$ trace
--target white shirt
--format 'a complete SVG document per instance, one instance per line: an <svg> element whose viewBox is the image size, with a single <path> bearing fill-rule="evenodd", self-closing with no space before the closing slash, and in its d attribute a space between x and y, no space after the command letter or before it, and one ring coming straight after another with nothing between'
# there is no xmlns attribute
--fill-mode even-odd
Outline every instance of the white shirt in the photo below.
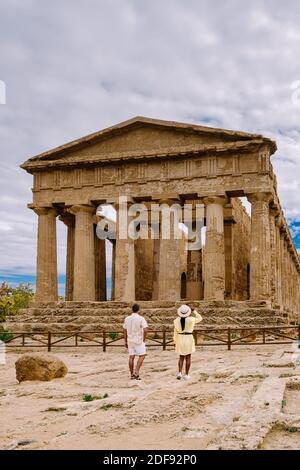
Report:
<svg viewBox="0 0 300 470"><path fill-rule="evenodd" d="M123 328L127 330L128 344L129 348L131 346L139 345L143 344L144 340L144 329L148 327L146 320L142 316L137 313L133 312L132 314L126 317L124 321Z"/></svg>

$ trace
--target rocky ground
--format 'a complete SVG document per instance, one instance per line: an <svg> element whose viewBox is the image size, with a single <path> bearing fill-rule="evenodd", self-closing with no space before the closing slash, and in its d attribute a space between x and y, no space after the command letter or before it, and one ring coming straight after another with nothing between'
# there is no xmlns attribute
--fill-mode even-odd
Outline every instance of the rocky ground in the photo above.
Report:
<svg viewBox="0 0 300 470"><path fill-rule="evenodd" d="M24 382L17 384L14 365L21 352L8 351L6 365L0 365L0 449L241 449L300 449L300 366L295 352L290 345L269 345L265 346L237 346L230 352L223 347L199 348L193 357L192 377L189 382L176 380L176 356L174 351L150 350L144 365L141 382L129 380L127 368L127 355L123 349L102 353L92 348L52 351L67 364L69 371L66 377L48 382ZM90 395L93 401L83 401L83 395Z"/></svg>

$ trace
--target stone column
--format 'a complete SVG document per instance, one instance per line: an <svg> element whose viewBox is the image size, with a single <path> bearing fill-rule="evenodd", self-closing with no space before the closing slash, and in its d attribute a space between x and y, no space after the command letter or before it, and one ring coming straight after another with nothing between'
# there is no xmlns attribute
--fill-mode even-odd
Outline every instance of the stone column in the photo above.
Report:
<svg viewBox="0 0 300 470"><path fill-rule="evenodd" d="M65 293L65 297L66 301L73 301L74 275L74 264L75 242L75 216L69 213L65 213L59 217L62 222L64 222L67 227L67 242L66 265L66 276Z"/></svg>
<svg viewBox="0 0 300 470"><path fill-rule="evenodd" d="M115 273L116 255L116 242L115 240L111 240L112 246L112 259L111 278L111 300L115 300Z"/></svg>
<svg viewBox="0 0 300 470"><path fill-rule="evenodd" d="M162 214L160 227L159 254L158 293L158 300L170 300L175 301L180 300L181 282L180 261L180 239L173 238L176 232L174 212L170 209L170 229L169 238L165 238L166 235L162 225L165 223L163 214ZM161 200L159 204L166 204L170 206L179 202L178 201L172 200Z"/></svg>
<svg viewBox="0 0 300 470"><path fill-rule="evenodd" d="M126 301L130 302L135 300L135 240L128 235L128 226L132 219L128 214L128 210L130 206L130 203L124 203L114 205L117 213L116 232L116 242L115 255L116 259L115 264L115 277L114 292L116 301Z"/></svg>
<svg viewBox="0 0 300 470"><path fill-rule="evenodd" d="M107 297L106 296L106 249L105 240L99 239L96 233L96 225L94 228L95 258L95 296L97 301L106 301Z"/></svg>
<svg viewBox="0 0 300 470"><path fill-rule="evenodd" d="M279 212L276 207L271 206L269 212L270 237L270 282L271 298L273 302L278 303L278 298L277 279L278 273L276 263L277 255L278 257L276 238L276 231L275 218L278 216Z"/></svg>
<svg viewBox="0 0 300 470"><path fill-rule="evenodd" d="M160 249L160 239L154 239L153 242L153 265L152 269L153 273L153 287L152 300L158 300L158 295L159 275L159 269Z"/></svg>
<svg viewBox="0 0 300 470"><path fill-rule="evenodd" d="M187 300L200 300L203 298L202 285L202 249L198 250L189 250L187 256Z"/></svg>
<svg viewBox="0 0 300 470"><path fill-rule="evenodd" d="M286 237L285 231L283 225L280 228L280 236L281 256L281 289L282 305L286 307L286 281L285 262L286 251L285 248L285 235Z"/></svg>
<svg viewBox="0 0 300 470"><path fill-rule="evenodd" d="M152 226L151 236L153 240L153 254L152 277L153 281L152 292L152 300L158 300L159 271L160 249L160 212L158 208L160 206L156 205L151 206L151 228Z"/></svg>
<svg viewBox="0 0 300 470"><path fill-rule="evenodd" d="M91 206L79 205L71 207L70 212L75 215L75 244L74 267L74 284L73 301L95 301L95 262L94 239L94 230L93 217L95 212L95 208Z"/></svg>
<svg viewBox="0 0 300 470"><path fill-rule="evenodd" d="M288 244L287 246L288 238L287 233L285 233L284 235L284 239L283 246L284 244L283 259L284 279L284 292L285 290L284 297L284 305L286 310L288 310L289 306L289 287L288 266Z"/></svg>
<svg viewBox="0 0 300 470"><path fill-rule="evenodd" d="M287 259L287 263L288 281L288 289L289 287L288 294L288 305L290 310L292 311L293 299L293 291L292 289L293 285L292 266L292 259L291 255L293 250L293 246L290 239L288 239Z"/></svg>
<svg viewBox="0 0 300 470"><path fill-rule="evenodd" d="M229 219L225 218L224 223L224 241L225 263L225 299L236 299L236 274L234 269L233 256L233 248L234 250L233 241L233 227L234 221L232 217Z"/></svg>
<svg viewBox="0 0 300 470"><path fill-rule="evenodd" d="M58 300L57 269L57 254L56 231L56 210L51 207L31 207L38 216L37 256L36 275L36 300L41 302L56 301Z"/></svg>
<svg viewBox="0 0 300 470"><path fill-rule="evenodd" d="M140 223L138 233L139 237L136 241L135 246L135 283L136 301L143 300L147 301L152 300L153 290L153 241L151 238L151 228L148 219L148 209L140 211L139 217Z"/></svg>
<svg viewBox="0 0 300 470"><path fill-rule="evenodd" d="M252 205L251 216L251 244L250 267L250 299L255 300L271 300L270 268L271 270L270 252L271 248L270 239L269 208L269 203L272 195L269 193L260 192L255 194L247 195L248 199Z"/></svg>
<svg viewBox="0 0 300 470"><path fill-rule="evenodd" d="M202 254L201 233L198 233L196 239L194 239L190 246L188 245L187 258L187 293L186 298L189 300L199 300L203 298L202 279ZM195 218L195 211L192 207L189 217L191 220L191 234L189 234L189 238L195 234L197 229L197 224ZM185 210L188 215L187 209Z"/></svg>
<svg viewBox="0 0 300 470"><path fill-rule="evenodd" d="M282 226L282 220L280 216L277 216L275 220L276 236L276 270L277 292L277 301L280 306L283 304L282 297L282 264L281 259L282 255L281 248L280 229Z"/></svg>
<svg viewBox="0 0 300 470"><path fill-rule="evenodd" d="M224 300L225 288L225 264L224 241L224 219L223 210L224 206L227 202L227 198L224 196L213 196L211 197L205 197L203 201L206 207L206 239L204 251L204 300Z"/></svg>

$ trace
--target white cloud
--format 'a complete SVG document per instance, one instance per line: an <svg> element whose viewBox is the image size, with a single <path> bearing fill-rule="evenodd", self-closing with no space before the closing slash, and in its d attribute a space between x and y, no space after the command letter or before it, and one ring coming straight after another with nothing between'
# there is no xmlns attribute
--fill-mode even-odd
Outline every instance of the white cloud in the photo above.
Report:
<svg viewBox="0 0 300 470"><path fill-rule="evenodd" d="M25 207L30 198L31 177L17 167L29 156L136 115L194 122L263 133L277 140L279 150L273 158L281 201L289 219L300 219L299 189L300 175L299 149L300 145L300 107L293 104L291 84L300 79L299 38L300 3L295 0L264 2L257 0L246 3L236 0L214 3L208 0L167 0L163 2L156 0L73 0L42 2L35 0L2 0L0 7L1 28L0 33L1 78L6 84L7 104L0 107L0 194L1 226L9 229L1 231L0 260L2 269L20 266L25 270L34 271L36 234L35 215ZM60 248L63 257L63 239L60 235ZM61 271L64 263L60 261Z"/></svg>

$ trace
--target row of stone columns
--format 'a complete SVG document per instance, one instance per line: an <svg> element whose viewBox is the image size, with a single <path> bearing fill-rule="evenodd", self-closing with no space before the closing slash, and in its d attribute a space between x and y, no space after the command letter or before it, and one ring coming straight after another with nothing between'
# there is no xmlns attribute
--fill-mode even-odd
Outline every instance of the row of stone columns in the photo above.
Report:
<svg viewBox="0 0 300 470"><path fill-rule="evenodd" d="M269 193L258 192L247 196L252 205L251 226L250 297L255 300L271 300L276 303L287 306L293 310L299 303L299 275L293 257L293 251L276 207L270 206L271 197ZM66 299L77 301L106 300L105 241L95 237L95 207L86 205L75 205L60 217L68 228L66 276ZM224 208L227 201L226 196L209 196L202 198L206 208L206 241L204 250L191 251L189 261L195 265L197 272L203 255L204 300L223 300L225 292ZM56 218L57 214L54 208L38 208L33 208L38 215L37 284L37 300L49 301L57 299ZM170 239L161 238L154 241L153 286L153 298L160 300L180 300L179 251L179 240L173 239L175 218L171 216ZM124 217L117 208L117 236L113 244L112 281L112 296L113 300L131 301L135 299L135 240L130 237L119 237L120 217ZM189 288L196 292L200 285L197 281L193 287L191 283ZM127 211L125 215L128 219L126 225L131 221Z"/></svg>
<svg viewBox="0 0 300 470"><path fill-rule="evenodd" d="M282 219L279 216L276 221L276 225L278 245L279 254L278 265L278 279L277 281L279 286L278 293L276 300L279 304L284 305L287 310L297 315L299 311L300 301L300 277L295 260L295 254L290 240L285 229Z"/></svg>
<svg viewBox="0 0 300 470"><path fill-rule="evenodd" d="M297 284L299 287L299 275L295 275L295 280L288 283L284 281L292 278L288 277L288 271L297 273L296 266L289 255L287 247L282 248L279 241L280 237L276 228L275 219L278 213L276 208L270 205L272 197L271 193L259 192L247 196L252 205L251 222L251 250L250 273L250 298L254 300L270 300L286 305L297 306ZM228 201L225 196L212 196L203 198L206 209L206 240L203 260L204 300L223 300L225 289L225 260L224 237L224 206ZM154 249L154 261L153 265L154 273L154 298L161 300L178 300L180 296L180 279L178 275L178 265L179 255L176 240L172 239L174 228L171 221L171 238L167 240L163 239L155 240ZM116 293L116 300L132 300L134 296L134 244L132 240L126 240L121 243L117 240L120 249L116 251L116 256L119 274L115 277L119 287ZM200 258L202 253L198 251L191 251L189 256L194 258L195 264L198 268L201 262ZM194 290L199 289L199 282ZM280 255L283 262L279 263ZM192 299L189 292L187 297ZM280 291L286 292L283 296ZM288 295L288 289L292 292ZM175 202L169 200L170 204ZM201 298L199 294L196 298Z"/></svg>
<svg viewBox="0 0 300 470"><path fill-rule="evenodd" d="M257 300L271 300L273 304L296 313L299 308L300 302L300 287L299 264L295 258L295 252L293 248L293 244L289 236L284 222L278 207L272 203L272 195L269 193L258 193L253 195L249 195L248 198L252 205L251 220L251 252L250 275L250 288L251 298Z"/></svg>
<svg viewBox="0 0 300 470"><path fill-rule="evenodd" d="M97 238L95 234L94 216L95 210L92 206L79 205L71 207L69 211L59 217L67 226L66 284L66 300L82 301L91 300L106 300L106 286L105 241ZM58 297L57 282L57 257L56 234L56 222L57 212L53 207L33 208L38 216L37 266L36 297L37 301L56 301Z"/></svg>
<svg viewBox="0 0 300 470"><path fill-rule="evenodd" d="M92 266L100 266L95 257L95 242L93 228L94 207L90 206L78 205L71 208L68 213L64 214L61 218L68 228L67 249L66 284L66 300L83 301L97 299L95 285L95 271ZM205 285L204 298L219 300L224 299L225 279L223 206L226 202L226 197L211 197L204 200L206 207L206 222L207 226L204 270ZM56 239L53 234L56 230L56 214L54 209L45 208L41 211L35 210L39 216L39 235L37 263L38 271L46 274L38 277L37 285L38 299L53 300L57 299L57 287L55 291L53 285L57 286L56 270ZM154 291L154 298L161 300L180 300L179 253L179 241L174 239L174 218L171 214L170 239L164 239L156 240L156 249L154 267L156 271L156 282L157 298ZM120 239L118 231L113 254L113 271L112 275L114 282L112 295L115 300L133 300L135 296L135 263L134 240L130 238ZM198 250L189 254L193 257L197 270L199 267L201 254ZM117 227L119 227L119 213L117 209ZM48 235L44 235L46 225L48 229ZM105 276L103 270L99 279ZM45 242L51 250L45 248ZM43 285L39 279L43 279ZM188 292L189 298L192 293Z"/></svg>

